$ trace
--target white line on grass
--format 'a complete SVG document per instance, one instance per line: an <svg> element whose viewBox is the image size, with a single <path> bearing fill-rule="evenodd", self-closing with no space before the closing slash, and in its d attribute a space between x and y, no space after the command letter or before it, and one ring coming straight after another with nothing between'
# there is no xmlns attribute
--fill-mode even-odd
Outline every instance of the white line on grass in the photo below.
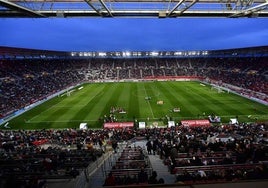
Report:
<svg viewBox="0 0 268 188"><path fill-rule="evenodd" d="M146 101L149 105L151 113L153 118L155 118L152 108L150 104L149 100L146 100ZM148 95L145 87L144 84L143 84L146 97L148 97Z"/></svg>
<svg viewBox="0 0 268 188"><path fill-rule="evenodd" d="M65 105L67 106L62 105L64 106L56 105L59 103L57 103L53 105L48 108L44 111L43 111L30 119L25 122L27 123L31 123L29 122L37 123L41 122L39 123L45 122L43 123L48 122L53 122L57 123L59 121L33 121L33 119L37 118L37 117L53 108L66 108L75 107L73 106L69 106ZM96 97L96 96L101 95L104 93L101 89L100 91L93 96L90 100L90 101ZM82 107L87 105L75 105L81 107ZM68 121L62 121L65 122L70 122ZM61 122L60 120L59 122Z"/></svg>
<svg viewBox="0 0 268 188"><path fill-rule="evenodd" d="M39 116L44 113L48 111L55 106L57 105L55 104L53 105L52 105L48 108L40 113L34 116L30 119L26 121L27 123L31 121Z"/></svg>

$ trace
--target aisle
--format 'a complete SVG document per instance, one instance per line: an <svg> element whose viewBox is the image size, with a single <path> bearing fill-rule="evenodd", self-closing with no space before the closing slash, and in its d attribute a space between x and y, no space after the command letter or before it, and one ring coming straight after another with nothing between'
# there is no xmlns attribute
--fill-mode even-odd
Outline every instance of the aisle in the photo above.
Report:
<svg viewBox="0 0 268 188"><path fill-rule="evenodd" d="M107 157L105 157L105 159L99 167L100 168L95 169L95 170L94 174L90 177L88 185L87 184L86 188L102 188L106 178L106 173L110 171L112 167L115 163L119 157L120 153L121 152L116 153L116 154L111 151L108 153L110 154L106 153ZM119 150L121 150L124 148L125 144L126 143L122 143L120 144L119 145Z"/></svg>
<svg viewBox="0 0 268 188"><path fill-rule="evenodd" d="M152 169L157 172L158 176L157 175L158 179L163 177L165 184L171 184L175 183L176 177L175 179L175 175L171 174L170 173L167 166L165 166L162 160L163 159L160 159L159 155L148 155L150 162L152 166ZM138 141L134 144L137 146L143 147L146 152L146 145L147 141L145 140L141 141Z"/></svg>
<svg viewBox="0 0 268 188"><path fill-rule="evenodd" d="M148 155L149 158L152 166L153 170L157 172L158 176L157 175L158 180L159 178L163 178L166 185L167 184L171 184L175 183L176 177L175 179L175 175L169 173L171 172L168 171L168 167L164 165L163 161L161 160L163 159L160 159L159 155Z"/></svg>
<svg viewBox="0 0 268 188"><path fill-rule="evenodd" d="M105 180L105 171L109 171L116 160L119 156L116 156L116 154L112 154L108 159L103 162L103 163L96 171L90 179L89 184L87 187L88 188L102 188ZM168 171L168 167L164 165L162 160L160 159L159 155L148 155L148 157L152 166L152 169L157 172L158 175L157 178L163 178L166 185L167 184L171 184L175 183L175 176L169 173L171 172ZM146 140L140 140L135 142L130 145L132 147L138 146L142 147L146 152Z"/></svg>

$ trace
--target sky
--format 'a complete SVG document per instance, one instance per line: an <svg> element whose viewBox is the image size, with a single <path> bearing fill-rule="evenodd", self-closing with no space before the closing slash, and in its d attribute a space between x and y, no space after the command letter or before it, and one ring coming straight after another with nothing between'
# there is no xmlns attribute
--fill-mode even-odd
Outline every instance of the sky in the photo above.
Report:
<svg viewBox="0 0 268 188"><path fill-rule="evenodd" d="M213 50L261 46L268 46L268 18L171 18L162 19L156 18L26 18L0 18L0 46L16 47L47 50L68 51L165 51L188 50Z"/></svg>

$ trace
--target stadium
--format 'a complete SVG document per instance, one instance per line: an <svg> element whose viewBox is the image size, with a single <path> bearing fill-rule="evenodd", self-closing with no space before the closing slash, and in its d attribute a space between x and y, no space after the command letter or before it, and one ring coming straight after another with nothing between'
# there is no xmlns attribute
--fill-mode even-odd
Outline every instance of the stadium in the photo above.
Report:
<svg viewBox="0 0 268 188"><path fill-rule="evenodd" d="M2 79L1 90L7 92L1 96L2 105L1 112L2 122L1 126L4 136L1 144L11 130L20 135L22 130L26 129L24 135L34 129L33 135L32 142L26 141L27 145L35 142L35 146L46 145L51 145L55 147L77 147L79 139L83 145L88 144L87 137L82 143L82 132L90 137L95 132L102 130L100 134L106 135L108 130L120 129L117 134L122 134L126 131L132 134L119 137L126 142L131 142L127 139L134 139L132 131L137 130L138 139L150 135L149 140L154 138L151 130L164 131L185 127L205 127L209 126L220 127L229 125L239 130L240 126L252 129L263 135L262 142L264 148L267 142L265 133L268 119L266 70L268 54L268 47L262 47L213 51L149 52L120 52L107 52L104 57L103 53L91 52L59 52L1 47L1 70ZM79 134L68 142L46 135L50 129L60 134ZM234 139L234 133L230 134L223 134L221 139ZM14 172L20 174L21 178L34 178L29 174ZM22 88L16 86L18 81L27 86ZM99 145L98 139L112 139L104 137L94 140L95 145ZM54 175L46 175L48 179L58 177ZM165 161L167 168L171 168L170 162ZM37 157L35 162L36 164L42 160ZM6 143L3 148L12 147ZM58 175L59 180L63 175ZM122 155L126 150L122 149ZM37 136L43 134L47 136Z"/></svg>
<svg viewBox="0 0 268 188"><path fill-rule="evenodd" d="M268 187L268 46L257 46L211 50L153 50L79 51L53 50L0 46L0 187L33 188L59 187L74 188L128 187L139 188L162 187L166 188L177 187L189 188L232 187ZM260 0L249 2L203 0L197 1L173 1L167 2L155 0L129 1L124 0L105 2L101 0L84 1L80 0L30 1L10 0L12 1L0 1L0 18L57 18L64 19L68 17L108 17L144 17L168 18L187 17L210 17L245 18L267 17L267 2ZM167 12L164 8L168 2L169 8ZM209 4L211 10L203 9Z"/></svg>
<svg viewBox="0 0 268 188"><path fill-rule="evenodd" d="M2 91L6 91L1 110L2 124L9 122L8 126L13 129L22 129L26 127L30 129L57 128L79 128L80 123L86 123L89 128L102 128L106 122L133 122L137 128L140 121L151 127L153 123L166 126L169 121L180 125L182 120L208 119L208 116L219 116L218 123L229 123L231 119L238 119L243 122L267 122L267 90L266 75L267 47L263 47L215 51L201 51L159 52L106 52L104 58L104 52L58 52L36 51L28 49L18 49L2 47L2 61L3 79ZM22 87L15 91L13 85L18 83L12 75L4 75L7 71L19 76L21 85L33 85L28 88ZM16 66L20 74L11 69ZM248 60L249 54L256 58ZM9 117L17 117L9 121ZM17 58L11 60L13 56ZM226 63L221 66L221 62ZM210 123L215 123L210 119Z"/></svg>

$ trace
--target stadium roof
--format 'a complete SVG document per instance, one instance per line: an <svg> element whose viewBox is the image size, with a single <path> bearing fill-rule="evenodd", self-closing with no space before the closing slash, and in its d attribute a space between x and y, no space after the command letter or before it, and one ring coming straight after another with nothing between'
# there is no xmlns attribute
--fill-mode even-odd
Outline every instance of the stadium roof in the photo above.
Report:
<svg viewBox="0 0 268 188"><path fill-rule="evenodd" d="M61 18L70 17L113 17L111 18L120 17L149 17L168 18L191 17L225 17L229 18L246 17L268 17L268 0L111 0L107 1L101 0L8 0L0 0L0 17L32 17L36 18L51 17L57 17Z"/></svg>
<svg viewBox="0 0 268 188"><path fill-rule="evenodd" d="M33 49L17 48L0 46L0 60L3 59L52 59L71 58L75 59L98 58L186 58L193 57L191 58L198 57L268 57L268 46L264 46L243 48L230 49L218 50L213 50L207 51L209 50L173 51L119 51L101 52L93 51L81 52L77 51L73 52L55 51L41 50Z"/></svg>

